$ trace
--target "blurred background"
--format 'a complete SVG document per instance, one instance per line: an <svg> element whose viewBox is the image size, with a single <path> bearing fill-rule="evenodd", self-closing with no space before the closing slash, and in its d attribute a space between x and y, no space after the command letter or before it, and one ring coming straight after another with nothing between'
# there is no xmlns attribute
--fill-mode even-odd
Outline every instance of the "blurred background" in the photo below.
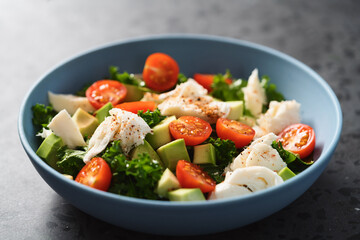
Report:
<svg viewBox="0 0 360 240"><path fill-rule="evenodd" d="M0 96L0 110L2 114L0 144L1 153L0 161L2 173L0 184L0 239L91 239L95 238L171 239L129 231L113 226L85 214L70 205L50 188L35 171L22 148L18 138L16 125L19 108L25 94L36 81L54 66L74 55L106 43L137 37L159 34L190 33L215 35L245 40L274 48L292 56L308 65L320 74L332 88L341 102L344 118L342 137L331 163L315 184L301 197L283 210L259 222L231 231L193 239L230 239L234 238L255 239L360 239L360 116L360 2L355 0L336 1L332 0L305 1L295 0L286 1L278 0L228 0L222 1L210 0L156 1L108 0L100 1L78 0L0 0L0 77L1 81Z"/></svg>

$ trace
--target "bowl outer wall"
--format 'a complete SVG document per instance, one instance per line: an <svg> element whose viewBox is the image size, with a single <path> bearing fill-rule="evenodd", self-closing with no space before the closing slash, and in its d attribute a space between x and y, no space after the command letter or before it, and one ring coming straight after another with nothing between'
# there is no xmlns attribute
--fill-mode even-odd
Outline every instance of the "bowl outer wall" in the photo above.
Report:
<svg viewBox="0 0 360 240"><path fill-rule="evenodd" d="M19 123L19 135L25 150L38 172L51 187L75 206L87 213L110 223L137 231L160 234L175 235L204 234L227 230L245 225L267 216L286 206L308 189L321 173L329 161L339 139L342 122L341 109L335 95L323 79L305 65L290 57L272 49L243 41L219 37L192 35L172 35L135 39L112 44L80 55L56 67L42 78L31 90L25 99L20 112ZM295 99L302 104L301 114L304 122L314 127L317 135L317 144L314 155L317 160L314 165L294 178L277 187L258 192L249 196L201 203L178 203L135 199L97 191L85 187L63 178L60 174L45 164L34 152L40 144L34 135L34 129L31 122L31 106L37 103L48 103L46 91L48 90L60 93L73 93L85 84L106 77L109 64L121 67L119 71L141 72L146 57L153 52L166 52L178 61L181 71L190 77L195 72L212 73L222 72L229 68L233 76L247 78L255 67L259 68L260 74L267 74L287 99Z"/></svg>

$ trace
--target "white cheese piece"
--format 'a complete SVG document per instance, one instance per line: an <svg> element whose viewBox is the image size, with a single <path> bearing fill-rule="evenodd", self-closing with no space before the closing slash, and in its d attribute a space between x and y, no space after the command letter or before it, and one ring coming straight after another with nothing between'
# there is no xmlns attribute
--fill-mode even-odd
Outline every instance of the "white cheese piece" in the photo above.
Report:
<svg viewBox="0 0 360 240"><path fill-rule="evenodd" d="M249 147L248 147L236 157L230 166L230 169L234 171L236 169L240 168L244 168L252 166L262 166L267 167L274 171L279 171L283 168L286 167L286 163L282 159L276 150L271 147L272 142L278 138L274 133L270 133L252 142Z"/></svg>
<svg viewBox="0 0 360 240"><path fill-rule="evenodd" d="M119 124L116 123L118 122L113 121L113 118L114 117L110 116L104 119L104 120L97 128L90 139L87 153L85 155L83 160L86 164L88 162L95 156L99 153L103 151L113 138L114 134L117 129Z"/></svg>
<svg viewBox="0 0 360 240"><path fill-rule="evenodd" d="M151 132L151 129L146 123L143 119L136 114L130 112L115 108L109 110L110 116L105 119L98 127L95 131L91 138L89 142L89 147L87 152L84 158L84 162L86 163L99 153L102 152L111 141L120 140L122 149L125 154L128 154L131 149L135 147L144 143L144 139L146 135Z"/></svg>
<svg viewBox="0 0 360 240"><path fill-rule="evenodd" d="M253 148L246 161L246 167L257 166L261 166L266 167L272 170L277 172L287 166L285 162L282 159L276 149L275 150L272 146L262 143L257 143Z"/></svg>
<svg viewBox="0 0 360 240"><path fill-rule="evenodd" d="M73 115L78 108L82 108L84 110L88 112L94 112L95 108L91 105L86 97L82 97L76 96L69 94L55 94L49 91L48 93L49 101L53 107L55 111L59 112L64 109L66 109L69 114Z"/></svg>
<svg viewBox="0 0 360 240"><path fill-rule="evenodd" d="M191 97L189 98L194 98L199 96L203 96L207 95L208 91L204 87L199 84L193 79L189 78L185 83L182 83L176 86L174 90L160 94L152 93L145 93L143 98L142 101L155 101L156 103L160 103L167 99L171 97L184 98Z"/></svg>
<svg viewBox="0 0 360 240"><path fill-rule="evenodd" d="M259 166L252 166L254 167L239 168L232 172L228 172L223 183L217 184L215 190L209 195L209 200L221 199L226 198L247 195L252 193L258 191L283 183L283 179L277 174L269 169L265 167Z"/></svg>
<svg viewBox="0 0 360 240"><path fill-rule="evenodd" d="M280 102L274 101L270 101L269 108L266 113L261 115L257 121L258 125L265 134L271 132L278 134L286 127L292 124L300 123L300 104L294 100L289 101L284 101ZM256 135L261 135L261 133L260 133Z"/></svg>
<svg viewBox="0 0 360 240"><path fill-rule="evenodd" d="M244 186L248 188L253 192L261 190L283 183L283 180L278 174L266 167L258 166L251 166L253 167L239 168L235 170L231 174L227 174L224 182L235 185Z"/></svg>
<svg viewBox="0 0 360 240"><path fill-rule="evenodd" d="M73 149L76 147L81 146L86 146L86 144L80 131L76 124L71 117L68 112L64 109L59 112L51 121L48 125L48 126L54 133L54 134L58 136L63 140L64 144Z"/></svg>
<svg viewBox="0 0 360 240"><path fill-rule="evenodd" d="M206 96L194 98L185 98L171 97L167 99L157 106L160 110L162 115L169 116L174 115L178 118L182 116L193 116L198 117L210 123L215 123L219 117L226 117L230 111L230 107L227 103L218 101L213 101L212 97Z"/></svg>
<svg viewBox="0 0 360 240"><path fill-rule="evenodd" d="M217 184L215 189L210 195L208 199L211 200L227 198L231 197L240 196L244 195L251 194L251 191L247 188L243 186L234 184L231 184L227 182L223 182L219 184Z"/></svg>
<svg viewBox="0 0 360 240"><path fill-rule="evenodd" d="M211 123L215 123L217 119L221 117L225 117L229 114L230 110L230 104L225 103L227 102L216 101L211 97L207 95L207 90L204 88L193 79L189 79L188 81L179 85L173 90L169 92L162 94L158 95L157 100L163 102L157 106L162 114L167 116L171 115L175 115L177 118L183 116L193 116L198 117L202 119ZM155 96L150 96L153 98Z"/></svg>
<svg viewBox="0 0 360 240"><path fill-rule="evenodd" d="M266 102L266 97L264 88L261 86L260 81L258 75L258 71L256 68L249 77L247 87L244 87L243 90L244 94L245 106L251 113L254 117L258 117L261 113L262 111L262 107Z"/></svg>

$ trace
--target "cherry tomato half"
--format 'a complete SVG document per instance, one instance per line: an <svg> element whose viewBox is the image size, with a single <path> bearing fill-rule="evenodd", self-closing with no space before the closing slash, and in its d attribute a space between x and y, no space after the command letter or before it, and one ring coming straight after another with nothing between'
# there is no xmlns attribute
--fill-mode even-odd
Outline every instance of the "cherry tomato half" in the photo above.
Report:
<svg viewBox="0 0 360 240"><path fill-rule="evenodd" d="M184 160L179 160L177 164L176 171L176 175L179 182L182 188L200 188L200 189L203 193L210 192L215 190L216 182L205 172L197 165Z"/></svg>
<svg viewBox="0 0 360 240"><path fill-rule="evenodd" d="M94 108L98 109L102 107L104 105L109 102L111 102L114 106L119 103L125 99L127 93L127 89L124 85L117 81L111 80L99 80L93 84L88 88L86 92L86 96L89 101Z"/></svg>
<svg viewBox="0 0 360 240"><path fill-rule="evenodd" d="M195 81L196 81L210 92L212 91L212 87L211 86L213 82L213 80L215 76L214 74L205 74L195 73L193 77ZM232 80L231 79L227 79L224 81L228 84L231 84L232 82Z"/></svg>
<svg viewBox="0 0 360 240"><path fill-rule="evenodd" d="M177 82L178 78L179 71L179 67L177 63L173 58L166 54L162 53L154 53L150 54L146 60L145 65L143 71L143 78L147 86L151 89L157 91L163 91L168 90L175 86Z"/></svg>
<svg viewBox="0 0 360 240"><path fill-rule="evenodd" d="M285 149L299 155L301 159L305 158L311 154L315 147L315 133L313 129L309 126L305 124L294 124L285 128L279 135L278 141L280 141Z"/></svg>
<svg viewBox="0 0 360 240"><path fill-rule="evenodd" d="M104 191L107 191L109 187L111 182L112 174L111 170L109 166L104 159L103 159L99 157L95 157L83 167L76 177L75 181L93 188Z"/></svg>
<svg viewBox="0 0 360 240"><path fill-rule="evenodd" d="M216 131L219 138L224 139L228 139L234 142L237 149L245 146L249 144L252 140L254 138L255 132L251 127L247 125L234 120L230 120L225 118L220 118L217 120L216 127Z"/></svg>
<svg viewBox="0 0 360 240"><path fill-rule="evenodd" d="M145 113L147 110L154 111L156 107L156 103L152 101L136 101L134 102L127 102L116 105L115 108L118 108L127 111L137 114L139 110L143 110Z"/></svg>
<svg viewBox="0 0 360 240"><path fill-rule="evenodd" d="M183 116L178 119L173 121L169 125L169 129L172 136L176 139L183 138L187 146L192 146L197 145L205 141L211 134L212 130L211 125L207 122L197 117L189 116Z"/></svg>

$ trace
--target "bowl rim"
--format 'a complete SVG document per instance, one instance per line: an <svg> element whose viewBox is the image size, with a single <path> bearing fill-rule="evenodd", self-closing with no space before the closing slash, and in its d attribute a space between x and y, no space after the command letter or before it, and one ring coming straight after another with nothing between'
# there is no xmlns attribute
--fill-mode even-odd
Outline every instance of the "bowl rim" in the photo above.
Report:
<svg viewBox="0 0 360 240"><path fill-rule="evenodd" d="M224 205L247 201L260 197L265 197L269 194L275 192L279 192L287 186L296 182L300 183L302 178L311 175L322 165L327 164L339 141L341 133L343 121L341 107L339 101L331 88L325 80L317 73L308 66L287 54L266 46L247 41L229 37L218 36L203 34L178 34L162 34L145 36L129 38L108 43L97 46L73 55L60 62L52 67L46 72L38 78L26 94L21 104L19 114L17 127L21 143L24 149L29 156L32 163L37 165L48 172L58 180L63 181L75 188L79 188L88 194L97 195L117 201L124 201L139 205L150 205L156 207L179 207L184 208L201 207L206 207L219 205ZM279 185L243 196L239 196L223 199L218 199L209 201L177 202L143 199L125 196L107 192L100 191L77 183L62 176L62 174L53 169L40 158L31 147L26 137L24 126L25 119L24 118L25 106L32 92L49 74L71 61L91 53L124 44L140 42L164 40L181 40L197 40L215 42L219 42L229 44L240 45L244 47L258 50L281 58L306 72L322 86L330 98L336 112L336 127L334 136L329 144L329 148L327 152L321 154L314 164L299 174L294 178L290 179Z"/></svg>

